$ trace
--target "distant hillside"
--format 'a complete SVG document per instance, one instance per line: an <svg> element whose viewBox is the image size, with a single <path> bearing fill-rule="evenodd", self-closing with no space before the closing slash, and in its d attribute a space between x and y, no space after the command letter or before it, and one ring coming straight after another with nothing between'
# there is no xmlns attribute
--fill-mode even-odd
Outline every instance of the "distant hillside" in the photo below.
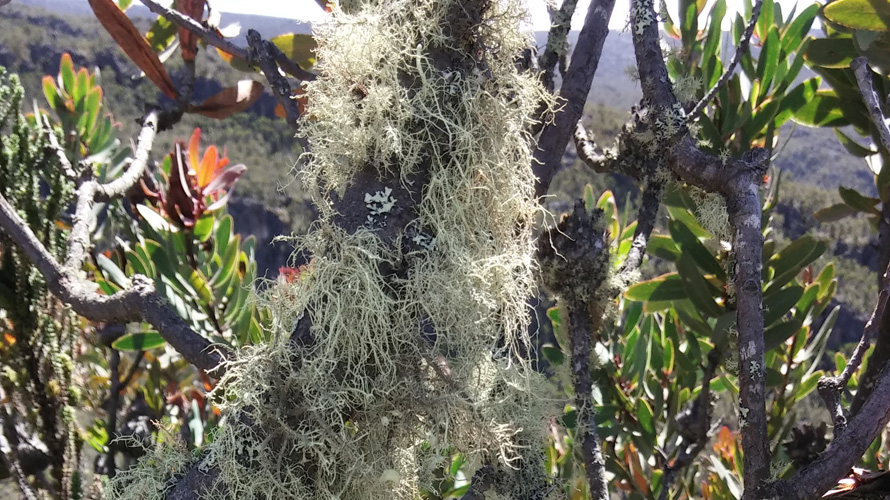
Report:
<svg viewBox="0 0 890 500"><path fill-rule="evenodd" d="M813 211L837 201L837 186L845 185L873 194L872 179L863 162L845 153L830 129L812 129L788 126L782 129L782 140L773 163L785 173L782 201L774 220L783 237L792 238L811 230L832 242L832 253L839 261L839 298L847 304L845 331L860 331L857 321L869 310L876 293L872 232L863 219L819 226L811 215ZM70 52L76 64L100 68L107 106L122 124L121 138L133 137L137 128L135 121L147 103L164 98L138 72L93 17L86 0L15 0L0 9L0 65L20 74L31 99L43 102L39 79L45 74L56 74L62 52ZM273 275L289 253L285 245L267 246L268 236L289 230L303 231L315 215L306 204L300 183L294 182L291 168L297 156L291 131L272 115L276 100L268 93L251 109L222 122L188 115L174 133L160 134L156 149L158 156L170 148L174 140L186 138L191 127L201 126L205 143L226 146L230 158L249 167L236 189L236 199L231 206L238 227L262 237L260 268ZM625 72L635 64L630 35L613 31L607 39L590 95L586 123L596 131L598 142L607 146L628 116L628 109L640 100L640 87ZM554 201L565 204L590 182L601 189L613 189L620 200L635 196L636 188L626 178L597 176L579 165L571 145L563 161L568 168L554 180ZM235 72L211 50L209 57L198 57L196 99L206 97L242 78L261 78L257 75ZM239 22L244 30L255 27L265 36L310 29L292 20L223 13L223 24ZM141 6L133 7L139 29L147 30L153 16ZM174 82L180 77L181 63L175 56L168 64ZM544 45L547 33L536 33L538 46ZM577 33L571 33L570 42L577 41Z"/></svg>

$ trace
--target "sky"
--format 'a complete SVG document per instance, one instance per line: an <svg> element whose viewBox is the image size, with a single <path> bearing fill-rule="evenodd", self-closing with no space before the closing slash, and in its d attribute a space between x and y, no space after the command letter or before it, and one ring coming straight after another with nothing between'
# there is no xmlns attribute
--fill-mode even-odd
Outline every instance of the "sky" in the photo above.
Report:
<svg viewBox="0 0 890 500"><path fill-rule="evenodd" d="M213 0L213 5L224 12L248 13L312 21L326 15L314 0L252 0L248 1L240 0ZM528 5L534 30L543 31L549 29L549 18L547 13L545 0L524 0ZM630 0L616 0L616 4L610 24L611 29L624 29L627 19ZM579 0L572 26L580 29L590 0ZM732 12L741 10L743 4L741 0L727 0L728 10ZM783 6L783 12L787 12L798 0L778 0ZM666 0L675 20L677 0ZM812 4L814 0L799 0L801 5L807 5ZM727 21L735 17L727 16ZM709 12L709 5L704 12Z"/></svg>

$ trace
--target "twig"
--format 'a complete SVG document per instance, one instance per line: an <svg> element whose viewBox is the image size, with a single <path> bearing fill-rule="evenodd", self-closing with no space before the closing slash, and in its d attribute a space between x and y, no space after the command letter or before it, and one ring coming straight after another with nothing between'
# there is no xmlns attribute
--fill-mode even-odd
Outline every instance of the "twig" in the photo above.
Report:
<svg viewBox="0 0 890 500"><path fill-rule="evenodd" d="M297 103L293 98L293 92L290 84L282 74L276 61L276 54L281 52L271 42L263 40L258 32L254 30L248 30L247 39L250 49L248 53L248 61L259 65L271 86L273 91L285 110L287 122L292 129L298 132L299 109ZM304 151L308 150L308 139L298 134L297 139Z"/></svg>
<svg viewBox="0 0 890 500"><path fill-rule="evenodd" d="M566 102L564 109L556 115L553 122L544 128L539 139L532 170L537 178L535 193L537 197L545 195L559 166L565 149L582 114L600 58L605 40L609 33L608 24L616 0L592 0L567 72L560 90L560 95Z"/></svg>
<svg viewBox="0 0 890 500"><path fill-rule="evenodd" d="M708 354L708 363L705 367L703 375L702 387L696 400L693 404L696 414L694 414L692 443L683 443L684 447L675 461L664 468L664 474L658 500L667 500L671 486L676 477L678 471L690 465L704 448L708 441L708 432L711 424L712 412L710 397L710 384L716 374L716 370L722 359L722 353L714 347Z"/></svg>
<svg viewBox="0 0 890 500"><path fill-rule="evenodd" d="M38 497L32 486L28 481L26 476L16 455L16 451L10 442L10 453L0 450L0 459L18 485L22 493L23 497L27 500L38 500ZM0 433L6 428L6 424L5 419L7 415L5 408L0 408Z"/></svg>
<svg viewBox="0 0 890 500"><path fill-rule="evenodd" d="M638 212L637 223L631 247L626 258L619 271L619 275L625 276L639 268L642 264L648 244L649 238L654 227L664 188L664 182L650 178L643 189L641 206Z"/></svg>
<svg viewBox="0 0 890 500"><path fill-rule="evenodd" d="M586 129L580 119L576 124L575 130L573 137L574 142L578 156L586 165L597 173L605 173L618 170L614 159L605 154L599 152L595 141L589 137Z"/></svg>
<svg viewBox="0 0 890 500"><path fill-rule="evenodd" d="M826 376L821 378L818 383L818 391L828 409L832 419L835 437L841 435L847 427L847 420L841 402L841 394L846 387L852 375L860 366L865 353L880 330L881 321L884 316L890 292L890 265L883 274L882 286L872 314L865 326L859 342L841 374L830 377Z"/></svg>
<svg viewBox="0 0 890 500"><path fill-rule="evenodd" d="M752 10L751 17L742 35L734 55L724 72L715 84L695 106L686 118L690 121L695 120L708 104L717 94L722 86L732 77L736 67L747 53L749 48L751 37L762 9L763 0L757 0L754 5Z"/></svg>

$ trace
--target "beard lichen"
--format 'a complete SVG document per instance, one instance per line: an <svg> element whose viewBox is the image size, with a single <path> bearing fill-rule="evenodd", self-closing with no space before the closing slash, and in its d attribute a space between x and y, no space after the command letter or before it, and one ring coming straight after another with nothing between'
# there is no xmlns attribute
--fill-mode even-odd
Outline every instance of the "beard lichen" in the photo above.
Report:
<svg viewBox="0 0 890 500"><path fill-rule="evenodd" d="M533 193L531 119L540 103L554 104L533 75L516 72L515 59L530 42L518 29L524 13L514 1L479 1L481 19L467 31L477 36L483 50L462 56L470 65L445 72L434 54L464 51L468 40L454 40L453 12L473 3L465 0L397 0L350 15L336 10L330 20L316 28L320 77L306 86L307 110L301 126L311 146L301 175L322 215L307 235L295 239L297 251L313 257L295 282L278 282L260 299L273 310L276 331L272 342L243 349L229 365L213 396L226 415L208 447L207 462L220 470L213 496L233 498L365 499L418 498L423 490L435 494L449 474L448 461L458 453L467 457L466 478L482 465L493 465L503 472L486 496L523 499L561 490L548 485L542 454L550 419L561 413L563 402L531 364L527 298L534 293L531 226L538 209ZM366 196L371 209L410 207L415 216L396 238L382 238L379 224L367 224L348 230L336 224L336 203L361 171L373 168L378 176L420 193L415 201L374 188ZM420 234L434 242L409 251L403 243ZM296 343L291 337L296 325L307 327L308 335ZM411 184L421 171L423 188Z"/></svg>

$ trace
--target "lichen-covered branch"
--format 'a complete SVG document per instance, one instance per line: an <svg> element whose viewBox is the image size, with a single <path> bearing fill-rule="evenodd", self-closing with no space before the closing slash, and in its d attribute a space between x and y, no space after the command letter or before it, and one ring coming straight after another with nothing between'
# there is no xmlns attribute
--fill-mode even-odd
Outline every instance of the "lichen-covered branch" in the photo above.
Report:
<svg viewBox="0 0 890 500"><path fill-rule="evenodd" d="M596 500L608 500L609 496L605 475L605 463L594 420L595 410L592 395L593 388L590 363L591 339L600 329L604 302L612 298L603 286L608 268L608 247L605 233L596 227L597 218L602 216L600 211L588 214L582 202L577 201L573 212L563 219L558 226L541 237L538 246L538 258L546 272L543 278L544 285L559 297L568 312L571 349L570 363L578 418L576 439L580 441L585 469L592 498ZM605 297L598 293L601 289L605 291Z"/></svg>
<svg viewBox="0 0 890 500"><path fill-rule="evenodd" d="M890 151L890 127L888 127L885 116L880 106L880 100L874 89L872 78L872 73L867 63L867 59L863 57L857 57L852 61L850 66L856 77L858 87L864 103L868 111L871 122L878 129L881 144L886 150Z"/></svg>
<svg viewBox="0 0 890 500"><path fill-rule="evenodd" d="M757 0L753 6L751 16L737 46L733 57L726 67L724 72L715 84L703 97L688 114L688 120L695 120L704 110L709 103L717 94L722 86L726 84L735 72L736 67L747 53L749 48L751 38L761 11L763 2L762 0Z"/></svg>
<svg viewBox="0 0 890 500"><path fill-rule="evenodd" d="M548 34L547 43L543 53L538 57L538 64L541 71L541 79L547 91L554 91L554 79L556 66L559 62L561 72L565 72L565 62L568 52L568 34L571 29L571 24L578 0L563 0L559 9L551 10L551 26Z"/></svg>
<svg viewBox="0 0 890 500"><path fill-rule="evenodd" d="M634 0L631 7L631 28L643 95L649 108L648 115L665 165L684 181L703 189L721 194L725 199L730 222L734 232L734 249L736 260L737 322L739 326L740 370L740 417L744 455L744 500L757 499L769 473L770 453L767 433L761 276L762 256L761 210L759 196L759 188L770 157L765 150L756 148L744 154L742 158L725 162L698 149L686 126L686 116L674 93L661 52L657 19L652 0Z"/></svg>
<svg viewBox="0 0 890 500"><path fill-rule="evenodd" d="M559 94L565 101L565 107L556 114L552 123L544 127L541 133L532 168L537 179L534 193L539 197L547 194L551 181L558 170L566 147L582 114L599 61L604 43L609 32L608 24L616 0L592 0L575 48L572 54L568 70L564 77Z"/></svg>

